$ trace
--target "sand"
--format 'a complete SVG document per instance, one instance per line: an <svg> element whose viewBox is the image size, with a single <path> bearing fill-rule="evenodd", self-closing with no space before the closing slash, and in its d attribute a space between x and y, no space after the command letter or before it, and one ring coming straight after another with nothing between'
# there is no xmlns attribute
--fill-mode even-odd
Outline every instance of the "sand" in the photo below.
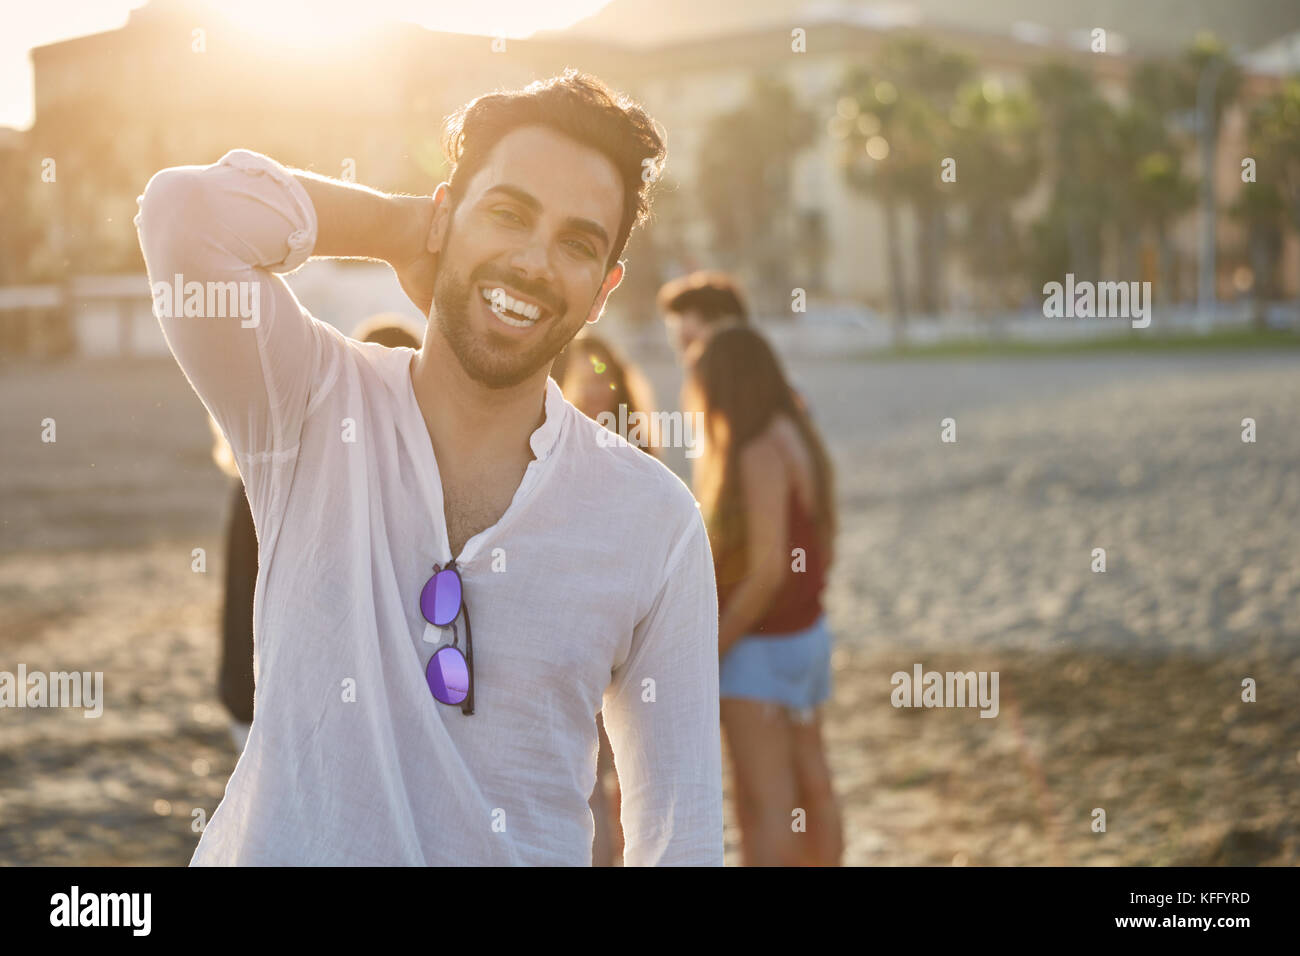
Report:
<svg viewBox="0 0 1300 956"><path fill-rule="evenodd" d="M792 368L829 440L838 469L841 534L825 601L836 638L833 698L824 715L829 757L844 810L847 864L1038 865L1294 864L1300 861L1300 554L1295 546L1300 508L1300 358L1235 354L1186 357L1088 357L893 363L801 362ZM236 758L215 691L226 479L210 464L202 408L175 366L166 360L77 362L2 369L0 588L0 669L103 671L106 705L98 720L69 709L0 709L0 864L185 864L198 840L198 813L211 816ZM973 710L892 707L890 675L916 666L939 671L998 671L1001 708L992 720ZM647 364L665 406L675 398L674 371L663 361ZM727 802L727 860L739 863L735 818ZM957 443L940 442L940 418L957 422ZM1240 421L1257 421L1258 442L1242 444ZM57 443L39 441L46 416L57 421ZM1240 700L1245 677L1257 682L1257 702ZM206 573L192 571L194 548L206 551ZM1091 570L1097 547L1106 548L1106 573ZM1096 808L1106 811L1106 832L1092 829Z"/></svg>

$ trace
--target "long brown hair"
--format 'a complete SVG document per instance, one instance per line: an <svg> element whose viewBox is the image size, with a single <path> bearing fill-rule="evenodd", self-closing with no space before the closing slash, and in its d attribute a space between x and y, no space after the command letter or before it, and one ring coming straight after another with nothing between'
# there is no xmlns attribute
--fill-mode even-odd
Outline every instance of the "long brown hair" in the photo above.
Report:
<svg viewBox="0 0 1300 956"><path fill-rule="evenodd" d="M573 339L555 360L550 373L563 390L569 386L566 380L569 371L576 363L592 363L610 386L608 404L600 411L608 411L617 417L620 404L627 405L626 420L633 421L633 413L640 412L644 417L650 414L654 402L652 387L634 363L624 357L620 350L598 335L584 332ZM644 433L640 441L631 443L658 459L658 452L650 442L650 436ZM565 394L571 403L575 396Z"/></svg>
<svg viewBox="0 0 1300 956"><path fill-rule="evenodd" d="M718 568L720 586L734 582L744 575L748 534L739 467L740 453L746 445L763 434L781 412L793 421L813 461L817 499L814 519L823 555L830 555L836 530L833 466L823 441L789 383L777 357L763 336L748 326L727 328L712 335L699 352L689 373L703 401L708 436L697 473L702 479L697 489Z"/></svg>

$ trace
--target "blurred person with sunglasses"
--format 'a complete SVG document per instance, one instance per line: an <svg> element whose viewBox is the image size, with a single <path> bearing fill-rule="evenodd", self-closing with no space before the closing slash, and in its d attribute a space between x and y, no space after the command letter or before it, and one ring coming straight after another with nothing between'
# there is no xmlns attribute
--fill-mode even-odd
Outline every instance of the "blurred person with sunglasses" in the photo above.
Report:
<svg viewBox="0 0 1300 956"><path fill-rule="evenodd" d="M574 339L553 363L551 375L560 385L567 399L587 417L597 421L603 413L612 416L611 424L618 422L620 405L626 409L622 420L635 420L633 415L650 413L654 404L652 387L644 374L615 347L597 334L585 332ZM622 851L623 840L619 819L621 797L611 747L601 718L597 715L600 743L597 761L597 781L590 800L596 831L593 847L593 866L612 866ZM659 457L647 434L643 434L634 444L649 455Z"/></svg>

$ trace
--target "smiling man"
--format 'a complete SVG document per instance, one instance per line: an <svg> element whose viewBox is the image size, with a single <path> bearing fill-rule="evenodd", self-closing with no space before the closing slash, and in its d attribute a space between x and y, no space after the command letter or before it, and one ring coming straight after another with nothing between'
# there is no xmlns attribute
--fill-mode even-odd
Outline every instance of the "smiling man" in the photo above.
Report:
<svg viewBox="0 0 1300 956"><path fill-rule="evenodd" d="M254 616L257 697L247 746L193 857L192 864L588 865L594 831L588 801L595 778L598 712L602 710L621 781L626 864L722 865L722 821L717 669L717 602L708 537L691 493L666 467L625 442L603 443L603 429L567 403L548 374L553 359L586 323L595 322L624 273L619 257L650 204L644 168L662 168L664 141L641 107L573 70L521 90L480 96L447 119L442 138L453 172L431 197L394 197L287 169L263 155L236 149L211 166L164 169L147 184L137 222L151 281L252 283L261 291L258 322L155 308L172 352L236 454L257 527L260 554ZM305 312L281 277L313 255L384 259L429 320L419 351L355 342Z"/></svg>

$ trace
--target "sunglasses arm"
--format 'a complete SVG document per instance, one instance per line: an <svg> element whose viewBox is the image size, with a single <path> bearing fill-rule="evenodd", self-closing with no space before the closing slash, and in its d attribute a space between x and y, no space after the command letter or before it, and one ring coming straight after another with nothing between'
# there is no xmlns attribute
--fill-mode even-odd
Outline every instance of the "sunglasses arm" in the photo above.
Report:
<svg viewBox="0 0 1300 956"><path fill-rule="evenodd" d="M463 710L463 714L468 716L474 714L474 683L472 633L468 605L463 603L462 610L465 618L466 630L466 644L465 655L467 667L469 674L469 686L467 698Z"/></svg>

